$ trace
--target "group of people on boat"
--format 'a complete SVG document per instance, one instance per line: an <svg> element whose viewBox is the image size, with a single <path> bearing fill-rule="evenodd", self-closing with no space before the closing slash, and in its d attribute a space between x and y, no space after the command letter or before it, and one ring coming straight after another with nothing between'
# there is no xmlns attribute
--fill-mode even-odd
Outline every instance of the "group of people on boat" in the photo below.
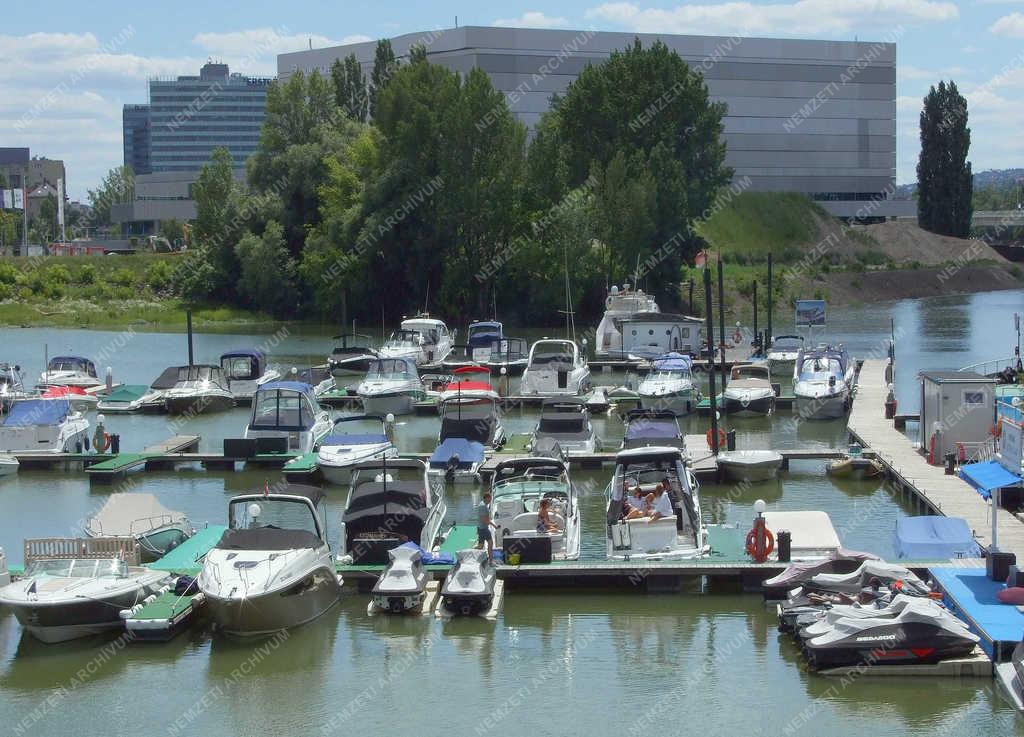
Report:
<svg viewBox="0 0 1024 737"><path fill-rule="evenodd" d="M675 515L669 493L670 485L669 477L665 477L655 487L653 491L645 494L637 481L628 479L623 480L623 497L622 520L628 520L645 518L651 522Z"/></svg>

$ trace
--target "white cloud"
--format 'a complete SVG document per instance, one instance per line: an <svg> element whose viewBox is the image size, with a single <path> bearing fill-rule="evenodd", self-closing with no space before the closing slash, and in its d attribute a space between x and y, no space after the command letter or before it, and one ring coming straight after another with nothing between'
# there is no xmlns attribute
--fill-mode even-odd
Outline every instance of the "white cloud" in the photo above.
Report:
<svg viewBox="0 0 1024 737"><path fill-rule="evenodd" d="M989 31L995 35L1012 38L1024 38L1024 13L1015 12L1000 18L989 27Z"/></svg>
<svg viewBox="0 0 1024 737"><path fill-rule="evenodd" d="M768 34L773 33L789 35L830 34L846 34L859 29L876 30L891 29L899 25L951 20L959 16L956 4L942 0L798 0L794 2L759 5L741 0L723 3L682 5L668 9L655 8L643 9L630 2L605 3L586 12L587 18L598 18L638 32L701 34L737 33L741 35Z"/></svg>
<svg viewBox="0 0 1024 737"><path fill-rule="evenodd" d="M310 47L321 48L374 40L364 35L351 35L336 39L314 33L292 33L289 29L283 27L251 29L221 33L199 33L193 37L192 42L212 58L228 63L231 71L252 76L276 76L276 58L278 54L303 50Z"/></svg>
<svg viewBox="0 0 1024 737"><path fill-rule="evenodd" d="M519 18L505 19L497 19L492 24L496 26L526 28L536 28L536 29L565 27L569 25L568 20L563 17L550 17L539 11L526 11Z"/></svg>

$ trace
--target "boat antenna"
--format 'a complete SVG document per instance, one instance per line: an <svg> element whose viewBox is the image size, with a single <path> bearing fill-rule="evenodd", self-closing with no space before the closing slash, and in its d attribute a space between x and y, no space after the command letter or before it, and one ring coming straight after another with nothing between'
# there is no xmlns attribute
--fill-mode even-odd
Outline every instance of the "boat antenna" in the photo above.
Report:
<svg viewBox="0 0 1024 737"><path fill-rule="evenodd" d="M428 277L426 288L426 291L424 303L424 307L423 312L425 316L429 315L428 307L429 303L430 282Z"/></svg>

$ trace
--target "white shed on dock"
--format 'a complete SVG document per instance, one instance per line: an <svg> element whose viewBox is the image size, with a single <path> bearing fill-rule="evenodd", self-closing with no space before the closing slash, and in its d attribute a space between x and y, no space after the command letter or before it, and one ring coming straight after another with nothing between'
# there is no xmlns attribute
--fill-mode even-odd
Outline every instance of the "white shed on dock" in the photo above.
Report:
<svg viewBox="0 0 1024 737"><path fill-rule="evenodd" d="M701 338L703 319L684 315L665 313L642 312L615 319L622 336L622 351L624 355L645 358L653 358L671 352L693 355L699 355L702 346Z"/></svg>
<svg viewBox="0 0 1024 737"><path fill-rule="evenodd" d="M995 393L996 379L966 371L924 371L919 374L921 386L919 437L920 446L932 464L941 464L946 453L951 452L970 460L982 445L990 440L995 421Z"/></svg>

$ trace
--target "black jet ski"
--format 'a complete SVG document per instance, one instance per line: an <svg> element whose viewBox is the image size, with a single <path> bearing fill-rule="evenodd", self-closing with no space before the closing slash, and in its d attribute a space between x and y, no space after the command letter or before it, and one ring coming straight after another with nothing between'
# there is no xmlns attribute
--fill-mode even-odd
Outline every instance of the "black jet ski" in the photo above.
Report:
<svg viewBox="0 0 1024 737"><path fill-rule="evenodd" d="M810 667L818 669L865 664L933 664L946 659L968 656L979 642L979 637L968 631L965 624L935 602L927 599L919 599L909 603L894 617L855 618L847 617L838 619L822 634L805 641L803 647Z"/></svg>
<svg viewBox="0 0 1024 737"><path fill-rule="evenodd" d="M372 602L378 609L393 613L401 613L418 607L422 604L425 588L428 581L428 574L423 564L421 551L417 547L404 545L388 550L389 561L372 589Z"/></svg>
<svg viewBox="0 0 1024 737"><path fill-rule="evenodd" d="M496 569L486 549L468 549L458 551L455 565L449 573L442 587L441 593L443 606L452 614L466 616L482 614L489 610L492 604L496 579Z"/></svg>
<svg viewBox="0 0 1024 737"><path fill-rule="evenodd" d="M883 596L873 601L866 603L859 602L847 605L830 605L802 615L796 619L793 635L799 641L805 641L824 634L832 628L839 619L891 618L897 616L910 603L920 599L903 594L898 594L892 597Z"/></svg>

